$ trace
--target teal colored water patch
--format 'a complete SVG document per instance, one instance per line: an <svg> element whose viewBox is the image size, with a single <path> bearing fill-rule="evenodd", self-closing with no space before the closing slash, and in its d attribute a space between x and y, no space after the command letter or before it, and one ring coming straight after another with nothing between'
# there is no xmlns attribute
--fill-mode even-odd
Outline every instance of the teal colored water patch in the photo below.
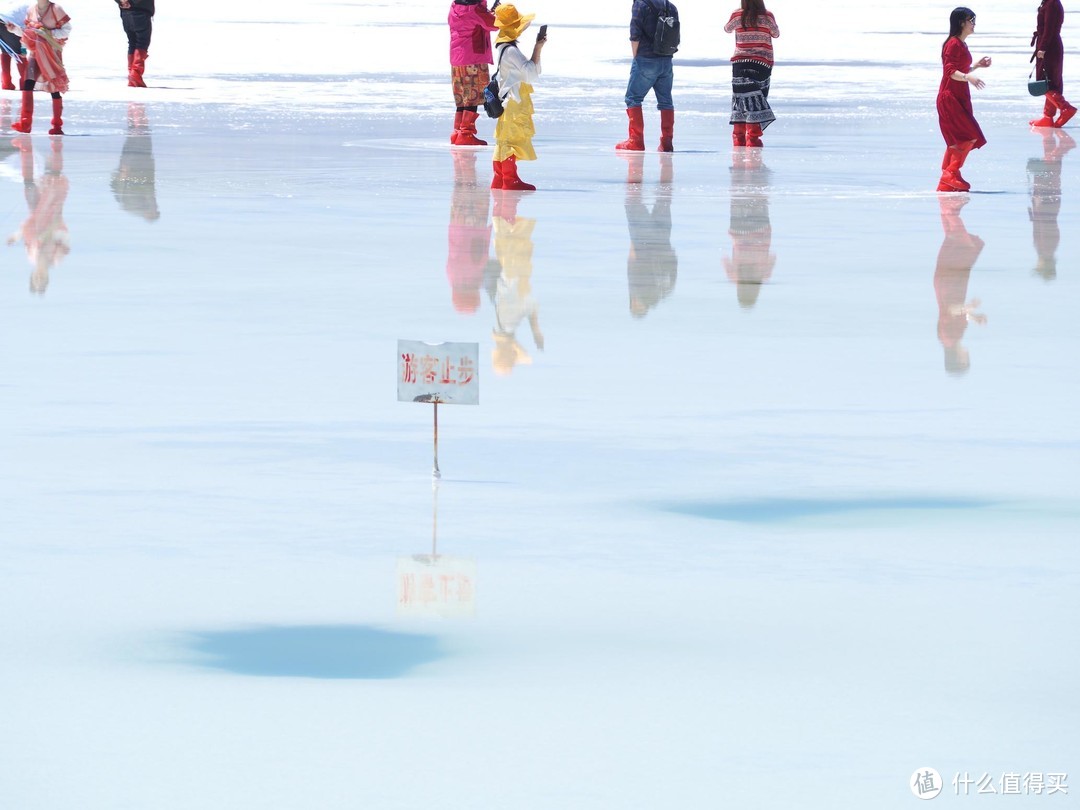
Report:
<svg viewBox="0 0 1080 810"><path fill-rule="evenodd" d="M195 633L189 646L198 655L198 665L244 675L264 677L293 677L323 679L390 679L404 677L416 668L444 657L437 638L429 635L398 633L365 626L331 625L311 626L264 627Z"/></svg>
<svg viewBox="0 0 1080 810"><path fill-rule="evenodd" d="M757 524L790 522L813 517L844 516L882 512L914 512L979 510L997 506L997 502L967 498L913 498L870 498L802 499L767 498L737 501L700 501L661 504L661 508L667 511L715 520Z"/></svg>

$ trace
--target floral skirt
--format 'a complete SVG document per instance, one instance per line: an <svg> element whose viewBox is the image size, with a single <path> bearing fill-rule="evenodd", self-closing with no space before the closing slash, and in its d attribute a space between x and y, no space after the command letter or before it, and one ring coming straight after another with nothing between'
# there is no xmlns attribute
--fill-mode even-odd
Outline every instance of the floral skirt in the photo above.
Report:
<svg viewBox="0 0 1080 810"><path fill-rule="evenodd" d="M451 66L451 75L456 107L467 107L482 106L484 99L484 91L490 80L488 64L473 64L475 65Z"/></svg>
<svg viewBox="0 0 1080 810"><path fill-rule="evenodd" d="M759 124L763 130L776 119L769 104L768 99L772 69L768 65L748 60L732 61L732 110L729 123Z"/></svg>

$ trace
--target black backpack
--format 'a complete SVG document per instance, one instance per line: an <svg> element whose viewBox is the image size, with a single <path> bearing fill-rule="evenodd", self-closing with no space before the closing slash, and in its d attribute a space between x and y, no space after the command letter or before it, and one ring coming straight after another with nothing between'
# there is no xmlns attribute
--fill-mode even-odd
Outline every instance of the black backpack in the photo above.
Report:
<svg viewBox="0 0 1080 810"><path fill-rule="evenodd" d="M657 23L654 36L653 51L658 56L672 56L677 52L680 42L680 25L677 8L671 3L665 0L663 9L653 6L657 13Z"/></svg>

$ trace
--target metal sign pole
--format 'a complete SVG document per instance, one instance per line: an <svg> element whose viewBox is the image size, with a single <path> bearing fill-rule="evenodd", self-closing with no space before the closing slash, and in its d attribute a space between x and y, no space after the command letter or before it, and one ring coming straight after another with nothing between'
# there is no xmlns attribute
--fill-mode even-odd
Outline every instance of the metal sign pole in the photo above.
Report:
<svg viewBox="0 0 1080 810"><path fill-rule="evenodd" d="M439 469L438 458L438 399L434 403L434 465L432 474L434 478L438 479L441 478L441 473Z"/></svg>

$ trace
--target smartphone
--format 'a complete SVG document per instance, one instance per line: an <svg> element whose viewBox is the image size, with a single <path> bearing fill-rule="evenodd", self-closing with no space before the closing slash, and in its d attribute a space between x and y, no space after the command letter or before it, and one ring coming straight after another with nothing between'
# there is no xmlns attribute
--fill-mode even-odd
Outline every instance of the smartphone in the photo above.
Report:
<svg viewBox="0 0 1080 810"><path fill-rule="evenodd" d="M547 24L542 24L539 29L537 37L537 41L546 39Z"/></svg>

